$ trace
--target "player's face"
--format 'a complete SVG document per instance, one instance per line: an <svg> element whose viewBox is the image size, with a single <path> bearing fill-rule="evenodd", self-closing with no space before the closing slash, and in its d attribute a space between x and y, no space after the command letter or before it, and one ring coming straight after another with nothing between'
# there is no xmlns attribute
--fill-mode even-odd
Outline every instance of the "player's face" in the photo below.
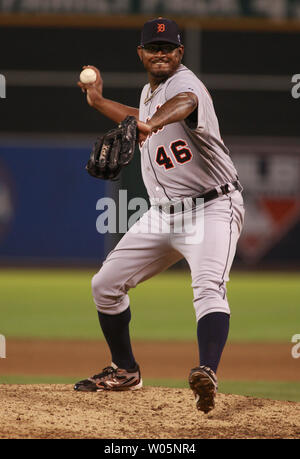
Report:
<svg viewBox="0 0 300 459"><path fill-rule="evenodd" d="M139 46L138 51L139 56L147 72L154 78L162 79L170 77L177 69L181 62L183 56L184 48L183 46L176 47L176 46L169 43L155 43L149 44L143 47Z"/></svg>

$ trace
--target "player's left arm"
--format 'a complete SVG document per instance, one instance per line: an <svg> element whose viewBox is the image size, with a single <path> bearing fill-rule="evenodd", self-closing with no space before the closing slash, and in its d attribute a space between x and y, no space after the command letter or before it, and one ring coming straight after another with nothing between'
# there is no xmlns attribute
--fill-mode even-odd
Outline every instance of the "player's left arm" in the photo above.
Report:
<svg viewBox="0 0 300 459"><path fill-rule="evenodd" d="M146 124L151 128L151 132L155 132L160 129L166 125L184 120L188 118L197 108L198 104L198 98L195 93L189 92L182 92L170 99L166 102L158 109L150 120Z"/></svg>

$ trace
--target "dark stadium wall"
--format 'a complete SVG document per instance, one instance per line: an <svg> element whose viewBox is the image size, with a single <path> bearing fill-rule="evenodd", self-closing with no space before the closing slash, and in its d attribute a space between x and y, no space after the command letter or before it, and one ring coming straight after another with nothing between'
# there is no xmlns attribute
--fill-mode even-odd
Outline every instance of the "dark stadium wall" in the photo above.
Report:
<svg viewBox="0 0 300 459"><path fill-rule="evenodd" d="M113 123L88 106L76 83L81 67L87 64L98 65L103 75L105 97L117 100L128 105L138 106L140 90L146 80L142 66L136 54L140 33L138 28L54 27L12 27L0 28L0 43L8 43L1 50L1 71L6 77L6 98L0 100L0 160L12 165L10 174L15 175L15 164L9 163L4 141L13 141L26 137L30 139L45 135L55 141L58 148L52 152L51 161L55 162L66 139L85 139L85 146L77 163L80 169L88 156L94 137L112 127ZM223 138L230 148L231 139L249 137L275 139L299 139L300 101L291 97L291 77L299 70L297 55L300 45L300 33L287 31L211 30L203 30L199 36L199 43L194 43L195 49L202 49L197 69L191 69L199 72L212 95ZM300 246L298 242L299 220L259 259L251 259L255 266L265 263L275 264L284 261L300 264ZM147 197L140 173L140 158L136 155L135 162L122 173L119 186L128 189L128 198L135 196ZM104 185L94 183L79 170L73 174L78 174L78 183L73 191L79 195L100 190L104 193ZM92 233L84 242L76 243L78 257L89 258L93 255L93 243L97 235ZM86 232L82 226L94 225L96 216L94 196L90 204L93 208L82 218L76 234L81 231L81 238ZM15 241L11 233L8 239L0 239L0 254L5 257L16 256L8 249ZM68 257L69 231L66 232L67 245L61 241L51 253L56 257ZM248 266L248 261L237 255L237 264ZM44 190L52 184L51 177L43 181ZM63 180L59 185L61 191L60 198L63 203L64 193ZM183 42L188 37L184 29ZM29 156L34 162L33 149ZM100 252L105 253L104 242ZM38 246L33 253L38 256ZM40 152L35 151L40 160ZM27 160L22 167L29 165ZM40 225L48 223L46 219Z"/></svg>

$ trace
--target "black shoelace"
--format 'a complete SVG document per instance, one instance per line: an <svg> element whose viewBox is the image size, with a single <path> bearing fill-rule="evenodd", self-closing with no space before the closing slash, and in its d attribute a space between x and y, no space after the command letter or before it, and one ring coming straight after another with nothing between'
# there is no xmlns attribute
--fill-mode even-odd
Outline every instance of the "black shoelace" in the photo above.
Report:
<svg viewBox="0 0 300 459"><path fill-rule="evenodd" d="M112 374L116 372L116 371L117 370L110 366L103 368L102 372L93 376L92 375L92 379L96 380L109 375L110 374Z"/></svg>

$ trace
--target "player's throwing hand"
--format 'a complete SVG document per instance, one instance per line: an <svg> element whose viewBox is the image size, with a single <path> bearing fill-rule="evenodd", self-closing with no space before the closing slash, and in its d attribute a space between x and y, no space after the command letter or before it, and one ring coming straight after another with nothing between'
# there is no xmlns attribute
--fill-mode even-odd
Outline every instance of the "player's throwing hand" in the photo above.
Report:
<svg viewBox="0 0 300 459"><path fill-rule="evenodd" d="M87 97L87 101L89 105L93 107L96 103L98 100L98 104L99 103L102 97L103 89L103 81L100 72L96 67L89 65L87 66L83 66L83 70L86 69L92 69L96 74L96 80L93 82L89 83L85 83L79 80L77 84L82 90L83 93L86 93Z"/></svg>

